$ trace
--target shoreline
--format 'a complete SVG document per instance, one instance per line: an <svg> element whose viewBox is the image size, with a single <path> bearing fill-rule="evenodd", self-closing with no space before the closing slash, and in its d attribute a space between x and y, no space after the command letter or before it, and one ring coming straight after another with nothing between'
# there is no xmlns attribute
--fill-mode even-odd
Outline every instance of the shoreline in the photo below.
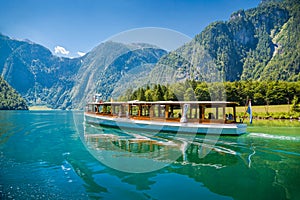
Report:
<svg viewBox="0 0 300 200"><path fill-rule="evenodd" d="M38 111L49 110L55 110L55 109L50 108L46 106L29 106L28 109L29 111L40 110Z"/></svg>

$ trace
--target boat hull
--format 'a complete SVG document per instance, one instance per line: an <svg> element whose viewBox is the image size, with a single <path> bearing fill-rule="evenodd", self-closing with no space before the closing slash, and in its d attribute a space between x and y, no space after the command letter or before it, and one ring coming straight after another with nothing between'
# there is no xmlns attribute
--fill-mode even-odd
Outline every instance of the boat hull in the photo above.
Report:
<svg viewBox="0 0 300 200"><path fill-rule="evenodd" d="M85 113L85 122L88 123L103 126L113 127L122 129L143 130L159 132L172 132L179 133L202 134L227 135L240 135L246 133L247 125L239 123L227 124L211 124L191 123L169 122L150 120L138 120L123 118L115 118Z"/></svg>

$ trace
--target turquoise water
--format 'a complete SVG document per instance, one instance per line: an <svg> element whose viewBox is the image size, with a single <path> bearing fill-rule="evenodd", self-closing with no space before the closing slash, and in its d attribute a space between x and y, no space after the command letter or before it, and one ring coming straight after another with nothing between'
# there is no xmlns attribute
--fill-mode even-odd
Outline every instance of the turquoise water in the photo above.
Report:
<svg viewBox="0 0 300 200"><path fill-rule="evenodd" d="M133 132L125 133L121 130L104 128L82 124L83 112L53 111L1 111L0 119L0 199L185 199L189 198L200 199L300 199L300 122L271 123L255 123L247 129L249 133L238 137L222 137L213 139L202 136L196 136L191 142L189 137L180 139L172 134L161 133L155 134ZM139 165L135 157L146 160L149 168L146 173L126 173L128 162L124 156L133 161L133 168ZM108 156L111 160L107 161Z"/></svg>

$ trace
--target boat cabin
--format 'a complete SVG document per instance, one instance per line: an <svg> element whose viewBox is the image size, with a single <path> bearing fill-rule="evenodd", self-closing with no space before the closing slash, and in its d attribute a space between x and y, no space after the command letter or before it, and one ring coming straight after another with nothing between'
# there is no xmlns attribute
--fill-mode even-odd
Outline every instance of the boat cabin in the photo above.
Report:
<svg viewBox="0 0 300 200"><path fill-rule="evenodd" d="M140 120L147 120L170 121L178 122L211 123L236 123L236 107L238 104L234 102L216 101L157 101L153 102L141 101L115 102L108 102L96 101L88 104L86 108L86 112L92 114L114 117L135 119Z"/></svg>

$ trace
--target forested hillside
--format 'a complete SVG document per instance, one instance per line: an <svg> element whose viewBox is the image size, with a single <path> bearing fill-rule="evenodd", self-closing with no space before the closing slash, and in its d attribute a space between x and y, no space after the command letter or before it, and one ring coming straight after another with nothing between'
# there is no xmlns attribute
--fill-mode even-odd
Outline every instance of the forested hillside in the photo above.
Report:
<svg viewBox="0 0 300 200"><path fill-rule="evenodd" d="M276 80L295 81L300 80L299 74L300 72L300 40L299 36L300 28L300 4L298 0L288 0L284 1L265 1L256 8L245 10L240 10L232 14L228 21L223 21L213 22L208 26L189 43L164 57L160 60L159 64L169 65L178 72L176 74L173 79L183 80L188 79L193 79L203 81L208 81L212 80L211 76L214 75L213 81L218 80L225 81L248 80ZM152 78L156 77L160 73L155 73ZM188 52L193 57L187 57Z"/></svg>
<svg viewBox="0 0 300 200"><path fill-rule="evenodd" d="M0 110L27 110L28 108L26 104L26 101L9 85L0 75Z"/></svg>
<svg viewBox="0 0 300 200"><path fill-rule="evenodd" d="M296 1L291 0L286 2L286 6L289 11L290 18L284 25L281 29L279 33L273 37L272 42L277 45L274 51L271 59L266 66L261 77L261 80L267 79L276 80L286 80L293 81L300 80L300 35L299 37L300 29L300 1L294 0Z"/></svg>
<svg viewBox="0 0 300 200"><path fill-rule="evenodd" d="M217 22L210 25L200 34L195 38L209 51L217 66L221 67L225 74L225 80L229 81L240 80L247 80L251 79L256 80L283 80L294 81L299 80L300 64L299 56L300 48L300 41L298 33L300 32L299 23L300 16L299 1L295 0L289 0L281 2L269 2L263 3L256 8L245 11L241 10L232 14L230 20L226 22Z"/></svg>

